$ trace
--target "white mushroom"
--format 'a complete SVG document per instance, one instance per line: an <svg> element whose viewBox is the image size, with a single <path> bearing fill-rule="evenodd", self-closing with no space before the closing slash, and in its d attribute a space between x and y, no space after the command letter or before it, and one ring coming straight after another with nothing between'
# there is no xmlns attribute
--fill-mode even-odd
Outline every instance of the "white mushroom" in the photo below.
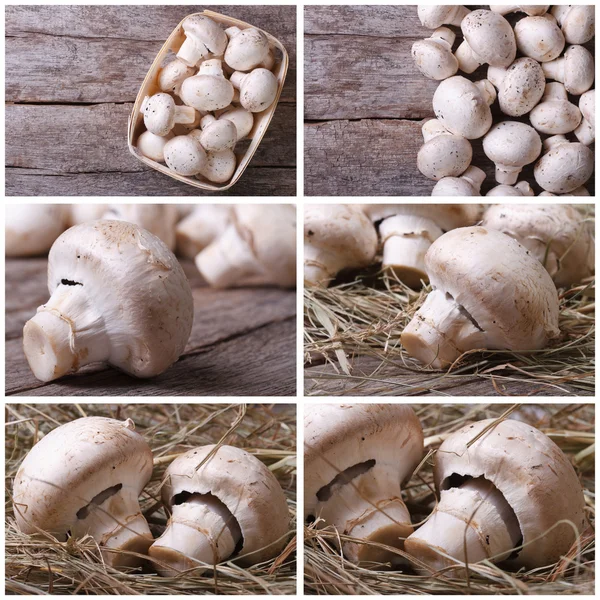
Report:
<svg viewBox="0 0 600 600"><path fill-rule="evenodd" d="M560 449L545 435L527 423L514 420L497 421L489 419L465 425L446 439L435 454L434 480L441 497L428 521L405 541L406 550L428 568L422 570L427 574L452 566L450 577L466 577L464 562L472 564L485 560L494 563L505 561L511 569L529 571L554 564L567 554L586 526L586 507L581 483L570 462Z"/></svg>
<svg viewBox="0 0 600 600"><path fill-rule="evenodd" d="M485 63L499 67L507 67L512 64L516 56L516 45L514 32L508 21L498 13L488 10L475 10L467 15L461 22L461 29L465 38L457 50L456 55L460 70L466 73L471 73L476 70L478 66Z"/></svg>
<svg viewBox="0 0 600 600"><path fill-rule="evenodd" d="M544 266L557 285L565 287L578 282L594 273L595 261L595 248L592 230L584 220L580 212L574 206L555 204L531 204L525 205L506 204L491 206L485 213L482 226L498 230L515 239L531 252Z"/></svg>
<svg viewBox="0 0 600 600"><path fill-rule="evenodd" d="M234 123L237 131L237 142L247 137L250 133L253 127L254 121L253 113L241 107L236 107L227 110L219 115L218 119L221 120L225 119Z"/></svg>
<svg viewBox="0 0 600 600"><path fill-rule="evenodd" d="M42 255L47 253L54 242L67 227L69 216L69 205L33 204L7 204L5 212L5 257L26 257Z"/></svg>
<svg viewBox="0 0 600 600"><path fill-rule="evenodd" d="M237 140L237 130L235 125L232 121L226 120L217 120L213 115L206 115L201 122L201 133L198 140L207 151L218 151L226 149L233 149Z"/></svg>
<svg viewBox="0 0 600 600"><path fill-rule="evenodd" d="M175 58L161 69L158 75L158 84L160 89L164 92L169 92L179 96L182 84L185 79L193 75L195 71L194 67L189 66L183 61L177 58Z"/></svg>
<svg viewBox="0 0 600 600"><path fill-rule="evenodd" d="M406 352L425 365L438 369L452 365L464 352L477 349L503 349L521 352L545 347L550 340L558 336L558 295L551 278L540 262L516 241L503 233L482 227L466 227L450 231L435 241L425 256L425 265L433 290L401 335L401 342Z"/></svg>
<svg viewBox="0 0 600 600"><path fill-rule="evenodd" d="M208 17L203 15L191 15L185 19L182 26L186 36L186 39L177 53L177 57L190 66L196 66L201 60L206 58L212 54L214 56L222 56L226 49L228 43L228 39L224 30L214 21Z"/></svg>
<svg viewBox="0 0 600 600"><path fill-rule="evenodd" d="M515 121L503 121L493 126L483 139L483 149L487 157L496 164L496 181L502 184L515 184L521 171L524 166L533 162L538 158L542 150L542 142L538 133L529 125Z"/></svg>
<svg viewBox="0 0 600 600"><path fill-rule="evenodd" d="M594 155L588 147L580 143L570 143L562 134L548 138L543 144L545 153L536 164L534 168L534 176L536 181L544 190L560 194L567 194L585 184L592 174L594 169Z"/></svg>
<svg viewBox="0 0 600 600"><path fill-rule="evenodd" d="M517 22L514 29L514 33L516 40L518 50L523 54L540 62L545 62L552 61L560 55L565 45L565 40L562 32L558 26L554 18L548 13L543 16L538 16L526 17Z"/></svg>
<svg viewBox="0 0 600 600"><path fill-rule="evenodd" d="M578 107L568 101L567 91L562 83L547 83L541 102L531 110L529 117L531 123L536 130L549 135L563 134L571 132L577 128L581 121L582 116Z"/></svg>
<svg viewBox="0 0 600 600"><path fill-rule="evenodd" d="M342 551L347 559L366 567L380 568L380 563L398 564L401 559L400 555L376 544L403 549L403 541L413 530L408 510L401 497L401 485L409 478L423 456L423 434L420 423L411 407L400 404L313 404L306 407L304 421L304 518L308 521L315 521L318 528L334 528L334 532L360 540L342 542Z"/></svg>
<svg viewBox="0 0 600 600"><path fill-rule="evenodd" d="M191 331L193 315L193 302L190 286L177 260L160 239L135 225L122 221L104 221L100 220L74 226L60 236L50 250L48 262L48 287L51 297L24 326L23 345L26 358L35 377L42 381L50 381L74 372L91 363L107 363L131 375L143 378L158 375L170 367L183 352Z"/></svg>
<svg viewBox="0 0 600 600"><path fill-rule="evenodd" d="M471 12L463 6L455 5L418 5L418 17L424 27L431 29L436 29L443 25L453 25L459 27L463 18Z"/></svg>
<svg viewBox="0 0 600 600"><path fill-rule="evenodd" d="M468 139L476 139L482 137L488 131L492 124L492 118L490 107L496 96L495 90L489 81L483 80L474 83L461 76L453 76L441 82L433 95L433 107L436 117L449 132L460 135Z"/></svg>
<svg viewBox="0 0 600 600"><path fill-rule="evenodd" d="M433 196L480 196L480 188L486 176L482 170L475 166L471 166L459 177L446 177L441 179L434 187L431 194Z"/></svg>
<svg viewBox="0 0 600 600"><path fill-rule="evenodd" d="M190 176L197 175L205 168L208 161L207 155L198 139L200 132L195 135L191 135L198 130L196 130L188 135L177 136L167 142L164 149L164 156L166 164L171 170L183 176Z"/></svg>
<svg viewBox="0 0 600 600"><path fill-rule="evenodd" d="M199 175L212 182L217 183L224 183L229 181L235 172L237 165L237 159L235 153L230 149L224 149L219 151L209 151L207 154L207 159L199 174Z"/></svg>
<svg viewBox="0 0 600 600"><path fill-rule="evenodd" d="M357 205L312 204L305 206L304 215L304 277L305 285L320 285L327 287L336 274L347 268L360 268L368 266L374 261L378 240L375 228L371 221Z"/></svg>
<svg viewBox="0 0 600 600"><path fill-rule="evenodd" d="M512 63L508 69L489 66L486 78L497 88L500 109L505 114L512 116L521 116L531 111L542 98L546 84L544 72L538 62L530 58L519 58Z"/></svg>
<svg viewBox="0 0 600 600"><path fill-rule="evenodd" d="M574 132L578 140L585 145L591 145L595 140L595 90L591 90L581 95L579 102L579 108L583 118L580 124L575 130Z"/></svg>
<svg viewBox="0 0 600 600"><path fill-rule="evenodd" d="M151 476L153 465L152 451L145 440L135 432L131 418L124 422L102 417L84 417L60 426L43 437L29 452L20 466L15 478L13 490L13 504L16 523L21 532L33 535L41 531L48 532L61 542L67 542L68 538L80 539L88 535L98 543L107 564L114 567L126 567L141 566L143 560L128 553L145 554L153 540L147 523L141 512L138 498Z"/></svg>
<svg viewBox="0 0 600 600"><path fill-rule="evenodd" d="M552 9L552 14L560 25L567 43L572 44L583 44L591 40L595 33L595 5L555 5Z"/></svg>
<svg viewBox="0 0 600 600"><path fill-rule="evenodd" d="M137 148L141 154L150 159L160 163L164 163L164 147L169 140L173 138L173 133L171 132L164 136L157 135L149 131L144 131L139 135L137 142Z"/></svg>
<svg viewBox="0 0 600 600"><path fill-rule="evenodd" d="M412 56L416 66L422 74L431 79L438 80L442 80L454 75L458 69L458 61L452 52L452 46L456 36L451 30L445 27L440 27L431 36L431 37L414 43L411 50Z"/></svg>
<svg viewBox="0 0 600 600"><path fill-rule="evenodd" d="M193 569L196 576L224 560L233 560L243 567L264 562L276 556L286 544L290 521L286 498L276 478L262 462L244 450L225 445L192 448L172 462L165 473L161 494L163 503L171 514L165 531L149 548L150 559L154 559L157 572L163 576L175 576L182 572Z"/></svg>
<svg viewBox="0 0 600 600"><path fill-rule="evenodd" d="M528 196L535 196L535 193L527 181L521 181L513 186L509 185L499 185L491 189L485 196L501 196L505 197Z"/></svg>
<svg viewBox="0 0 600 600"><path fill-rule="evenodd" d="M219 59L211 59L205 61L201 64L197 75L185 79L181 87L180 97L185 104L199 111L215 111L229 106L233 100L234 90L232 83L223 76L222 63Z"/></svg>
<svg viewBox="0 0 600 600"><path fill-rule="evenodd" d="M231 222L219 237L198 254L195 260L198 269L204 278L212 287L223 288L242 286L276 286L286 288L294 287L296 283L296 209L294 205L279 204L259 205L242 204L235 206Z"/></svg>
<svg viewBox="0 0 600 600"><path fill-rule="evenodd" d="M561 82L570 94L580 95L590 89L594 80L595 70L593 57L587 49L579 45L574 45L568 47L564 55L550 62L542 63L542 68L546 78Z"/></svg>
<svg viewBox="0 0 600 600"><path fill-rule="evenodd" d="M201 251L225 232L233 217L233 206L224 204L197 205L193 211L176 225L176 246L178 255L192 259Z"/></svg>
<svg viewBox="0 0 600 600"><path fill-rule="evenodd" d="M241 30L237 27L231 27L226 30L229 41L224 57L225 63L235 71L240 71L247 72L260 66L262 62L268 59L269 51L269 42L267 36L261 31L255 28L249 28Z"/></svg>
<svg viewBox="0 0 600 600"><path fill-rule="evenodd" d="M581 186L568 193L564 194L559 194L559 196L590 196L589 191L583 186ZM554 197L558 195L547 191L543 191L537 196L542 197L549 197L551 196Z"/></svg>
<svg viewBox="0 0 600 600"><path fill-rule="evenodd" d="M258 68L249 73L237 72L233 73L231 77L231 82L235 88L240 89L240 104L247 110L253 113L264 111L271 106L277 97L278 87L278 81L274 74L269 70L262 68Z"/></svg>
<svg viewBox="0 0 600 600"><path fill-rule="evenodd" d="M101 219L109 206L108 204L90 204L86 203L84 204L78 204L70 205L68 212L68 227L89 221Z"/></svg>
<svg viewBox="0 0 600 600"><path fill-rule="evenodd" d="M141 106L141 111L144 116L144 123L147 130L159 136L166 136L173 128L176 123L192 123L196 118L196 113L193 108L186 106L176 106L173 98L168 94L160 92L150 97L146 97Z"/></svg>
<svg viewBox="0 0 600 600"><path fill-rule="evenodd" d="M546 13L550 7L549 5L490 5L491 10L502 15L518 12L522 12L529 16L540 16Z"/></svg>

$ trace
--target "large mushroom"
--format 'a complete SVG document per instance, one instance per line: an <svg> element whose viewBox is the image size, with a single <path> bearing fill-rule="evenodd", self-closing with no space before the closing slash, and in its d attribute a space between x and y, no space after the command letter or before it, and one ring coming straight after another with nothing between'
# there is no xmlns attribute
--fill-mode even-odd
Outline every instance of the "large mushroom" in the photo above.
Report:
<svg viewBox="0 0 600 600"><path fill-rule="evenodd" d="M225 32L220 25L205 15L194 14L185 19L182 25L186 37L177 54L177 58L192 67L196 66L201 60L206 58L211 55L216 56L222 56L226 49L228 42L228 38Z"/></svg>
<svg viewBox="0 0 600 600"><path fill-rule="evenodd" d="M41 255L47 253L56 239L66 229L69 218L68 206L62 205L40 204L7 204L5 215L5 256L10 257L25 257Z"/></svg>

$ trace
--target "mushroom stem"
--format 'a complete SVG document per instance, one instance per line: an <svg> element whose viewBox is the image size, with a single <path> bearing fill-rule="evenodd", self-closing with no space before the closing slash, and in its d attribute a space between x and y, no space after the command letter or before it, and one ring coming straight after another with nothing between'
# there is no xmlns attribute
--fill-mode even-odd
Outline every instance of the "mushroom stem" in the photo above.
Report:
<svg viewBox="0 0 600 600"><path fill-rule="evenodd" d="M430 567L422 572L436 571L459 562L471 564L490 558L494 562L499 562L509 557L513 549L519 544L522 537L518 521L514 512L500 491L488 480L480 477L475 479L470 479L459 487L442 491L439 503L428 521L406 540L406 550L413 556ZM444 557L446 555L456 560Z"/></svg>
<svg viewBox="0 0 600 600"><path fill-rule="evenodd" d="M334 277L337 272L343 268L338 257L335 253L327 251L326 249L308 244L304 244L304 280L311 285L322 285L327 286Z"/></svg>
<svg viewBox="0 0 600 600"><path fill-rule="evenodd" d="M474 349L487 347L485 339L485 332L478 327L464 307L458 304L451 295L435 289L427 297L424 303L401 335L401 342L406 351L424 364L436 368L440 368L450 365L466 351Z"/></svg>
<svg viewBox="0 0 600 600"><path fill-rule="evenodd" d="M198 563L205 565L215 565L231 556L241 538L241 533L238 523L224 504L217 498L209 494L193 494L182 503L173 507L173 513L162 536L156 540L149 550L149 555L156 560L156 569L161 576L174 576L183 571L198 567Z"/></svg>

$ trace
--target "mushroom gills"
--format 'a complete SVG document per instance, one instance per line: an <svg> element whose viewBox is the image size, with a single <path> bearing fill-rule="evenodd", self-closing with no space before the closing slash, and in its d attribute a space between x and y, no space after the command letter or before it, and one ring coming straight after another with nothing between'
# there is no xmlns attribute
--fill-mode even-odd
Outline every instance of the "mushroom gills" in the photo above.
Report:
<svg viewBox="0 0 600 600"><path fill-rule="evenodd" d="M84 507L77 511L76 515L78 519L83 520L87 518L92 510L97 506L99 506L106 500L120 491L123 487L121 483L106 489L98 494Z"/></svg>
<svg viewBox="0 0 600 600"><path fill-rule="evenodd" d="M360 463L348 468L336 475L330 483L320 488L316 495L319 501L324 502L328 500L343 486L349 483L357 477L365 473L374 467L376 462L373 458L364 462Z"/></svg>

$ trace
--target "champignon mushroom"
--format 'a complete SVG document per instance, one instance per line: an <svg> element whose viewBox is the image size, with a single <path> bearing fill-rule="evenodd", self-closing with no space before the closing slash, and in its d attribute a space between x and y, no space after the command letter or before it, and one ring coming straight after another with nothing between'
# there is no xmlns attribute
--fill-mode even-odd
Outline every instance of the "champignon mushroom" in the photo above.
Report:
<svg viewBox="0 0 600 600"><path fill-rule="evenodd" d="M496 563L506 561L508 566L530 570L551 565L567 553L586 524L584 496L580 481L566 456L548 437L532 426L520 421L487 419L467 425L451 435L442 443L435 456L434 481L441 498L427 522L405 541L405 550L427 566L426 573L453 566L452 576L465 576L464 563L472 564L484 560Z"/></svg>
<svg viewBox="0 0 600 600"><path fill-rule="evenodd" d="M460 70L466 73L471 73L476 70L478 66L485 63L499 67L507 67L515 61L516 53L515 33L509 23L501 14L488 10L476 10L466 15L460 25L465 39L457 49L456 54Z"/></svg>
<svg viewBox="0 0 600 600"><path fill-rule="evenodd" d="M75 204L69 206L68 215L68 227L89 221L101 219L104 214L109 207L108 204L86 204Z"/></svg>
<svg viewBox="0 0 600 600"><path fill-rule="evenodd" d="M108 221L100 220L77 225L69 229L57 239L50 250L48 264L48 286L51 297L24 326L23 345L26 358L35 377L42 381L50 381L74 372L91 363L107 363L131 375L142 378L156 376L171 366L183 352L191 331L193 312L192 294L188 281L176 258L159 238L135 225L124 221Z"/></svg>
<svg viewBox="0 0 600 600"><path fill-rule="evenodd" d="M455 5L418 5L418 17L424 27L431 29L436 29L443 25L453 25L459 27L463 18L471 12L463 6Z"/></svg>
<svg viewBox="0 0 600 600"><path fill-rule="evenodd" d="M486 211L482 225L488 228L498 230L515 239L531 252L544 266L557 285L565 287L578 282L593 274L595 265L595 247L592 232L579 211L571 205L549 204L532 204L526 205L502 204L492 206Z"/></svg>
<svg viewBox="0 0 600 600"><path fill-rule="evenodd" d="M595 33L595 5L555 5L551 12L561 27L564 36L567 43L572 44L583 44L591 40Z"/></svg>
<svg viewBox="0 0 600 600"><path fill-rule="evenodd" d="M558 196L590 196L589 192L584 186L580 186L574 190L569 193L565 194L561 194ZM543 197L547 197L551 196L554 197L558 195L547 191L543 191L537 196Z"/></svg>
<svg viewBox="0 0 600 600"><path fill-rule="evenodd" d="M278 88L277 77L270 71L263 68L258 68L248 73L238 72L234 72L231 77L231 82L235 88L240 89L240 104L247 110L253 113L262 112L272 105L277 96Z"/></svg>
<svg viewBox="0 0 600 600"><path fill-rule="evenodd" d="M195 70L193 67L189 66L183 61L181 59L175 58L161 69L158 75L158 87L164 92L169 92L179 96L182 84L185 79L193 75Z"/></svg>
<svg viewBox="0 0 600 600"><path fill-rule="evenodd" d="M491 5L489 9L502 15L518 12L522 12L529 16L540 16L546 13L550 7L549 5Z"/></svg>
<svg viewBox="0 0 600 600"><path fill-rule="evenodd" d="M226 49L228 43L228 39L224 30L214 21L207 16L195 14L188 17L184 20L182 26L186 36L186 39L177 53L177 57L190 66L195 66L203 59L211 55L218 56L222 56Z"/></svg>
<svg viewBox="0 0 600 600"><path fill-rule="evenodd" d="M176 242L177 254L184 257L193 259L201 251L225 232L233 217L233 206L222 204L214 205L197 205L193 211L176 225Z"/></svg>
<svg viewBox="0 0 600 600"><path fill-rule="evenodd" d="M578 141L588 146L595 142L595 90L591 90L581 95L579 102L579 108L583 118L580 124L574 131Z"/></svg>
<svg viewBox="0 0 600 600"><path fill-rule="evenodd" d="M227 148L219 151L208 151L206 162L197 176L201 176L210 181L216 183L224 183L229 181L234 174L237 164L237 159L233 150Z"/></svg>
<svg viewBox="0 0 600 600"><path fill-rule="evenodd" d="M229 39L229 43L225 52L224 59L225 63L235 71L247 72L258 67L268 58L269 52L269 42L267 36L261 31L252 27L242 30L237 27L231 27L225 30Z"/></svg>
<svg viewBox="0 0 600 600"><path fill-rule="evenodd" d="M144 115L144 123L147 130L159 136L165 136L172 130L176 123L192 123L196 118L196 113L194 109L189 106L176 106L173 98L168 94L161 92L145 98L141 106L141 111Z"/></svg>
<svg viewBox="0 0 600 600"><path fill-rule="evenodd" d="M509 185L499 185L491 189L485 196L501 196L505 197L518 196L535 196L534 192L529 183L525 181L521 181L513 186Z"/></svg>
<svg viewBox="0 0 600 600"><path fill-rule="evenodd" d="M370 265L374 260L378 242L377 233L370 219L362 212L361 207L356 205L313 204L305 206L304 215L304 280L306 285L320 285L327 287L336 274L346 268L361 268Z"/></svg>
<svg viewBox="0 0 600 600"><path fill-rule="evenodd" d="M205 168L208 161L207 155L198 138L200 133L191 135L198 130L195 130L188 135L177 136L167 142L164 148L164 156L167 166L176 173L183 176L190 176L197 175Z"/></svg>
<svg viewBox="0 0 600 600"><path fill-rule="evenodd" d="M431 196L480 196L480 188L486 176L482 170L475 166L471 166L459 177L445 177L439 180L432 190Z"/></svg>
<svg viewBox="0 0 600 600"><path fill-rule="evenodd" d="M262 462L244 450L226 445L208 445L191 449L173 461L165 473L161 495L163 503L171 513L165 532L150 546L149 553L159 575L169 577L194 568L196 576L224 560L235 560L240 566L249 566L271 559L281 551L285 544L290 522L290 517L285 496L276 478Z"/></svg>
<svg viewBox="0 0 600 600"><path fill-rule="evenodd" d="M544 72L538 62L530 58L519 58L512 63L508 69L489 66L486 78L497 88L500 109L505 114L512 116L521 116L531 111L542 98L546 84Z"/></svg>
<svg viewBox="0 0 600 600"><path fill-rule="evenodd" d="M401 335L401 342L406 352L425 365L438 369L452 365L464 352L477 349L493 349L519 351L535 350L546 346L548 341L558 336L558 295L551 278L540 262L516 241L503 233L482 227L465 227L448 232L434 242L425 256L425 265L433 290Z"/></svg>
<svg viewBox="0 0 600 600"><path fill-rule="evenodd" d="M449 132L460 135L468 139L476 139L482 137L488 131L492 124L492 118L490 107L496 96L495 89L489 81L483 80L474 83L461 76L453 76L441 82L433 95L433 107L436 117Z"/></svg>
<svg viewBox="0 0 600 600"><path fill-rule="evenodd" d="M568 133L573 131L577 128L581 121L582 116L578 107L568 101L567 91L562 83L550 83L546 85L544 94L540 103L532 109L529 116L531 124L540 132L551 135Z"/></svg>
<svg viewBox="0 0 600 600"><path fill-rule="evenodd" d="M201 132L199 140L203 147L208 151L218 151L226 149L233 149L237 140L237 130L235 125L232 121L226 120L218 120L212 115L206 115L201 122Z"/></svg>
<svg viewBox="0 0 600 600"><path fill-rule="evenodd" d="M152 451L145 440L135 430L131 418L123 422L103 417L84 417L60 426L43 437L29 452L20 466L14 481L13 502L15 518L20 531L32 535L44 530L64 543L71 536L76 539L89 535L99 544L104 560L113 567L140 566L143 560L129 553L145 554L153 540L147 523L141 512L138 499L144 487L151 477L153 465Z"/></svg>
<svg viewBox="0 0 600 600"><path fill-rule="evenodd" d="M512 185L516 182L521 171L524 166L533 162L539 157L542 149L542 142L538 133L529 125L515 121L503 121L493 126L483 139L483 149L486 155L496 166L496 181L502 184Z"/></svg>
<svg viewBox="0 0 600 600"><path fill-rule="evenodd" d="M219 115L218 119L221 120L225 119L233 122L236 127L237 133L237 142L247 137L251 132L254 122L253 113L241 107L236 107L228 110Z"/></svg>
<svg viewBox="0 0 600 600"><path fill-rule="evenodd" d="M233 100L234 90L232 83L224 77L221 60L217 59L205 60L201 65L197 74L184 80L181 87L180 96L183 102L187 105L201 111L215 111L229 106Z"/></svg>
<svg viewBox="0 0 600 600"><path fill-rule="evenodd" d="M595 70L593 57L587 49L579 45L574 45L568 47L564 55L550 62L542 63L542 68L546 78L561 82L570 94L580 95L590 89L594 80Z"/></svg>
<svg viewBox="0 0 600 600"><path fill-rule="evenodd" d="M296 283L296 206L283 204L251 205L235 205L231 222L220 236L197 255L195 261L198 269L204 278L212 287L223 288L242 286L276 286L285 288L294 287Z"/></svg>
<svg viewBox="0 0 600 600"><path fill-rule="evenodd" d="M534 170L535 180L542 189L559 194L567 194L585 184L592 174L594 169L594 156L590 149L582 143L570 143L563 135L557 135L544 140L543 147L546 152L535 165Z"/></svg>
<svg viewBox="0 0 600 600"><path fill-rule="evenodd" d="M398 563L401 559L400 555L379 546L361 542L370 542L403 549L403 541L413 530L409 513L401 497L401 485L409 478L423 456L423 434L420 423L412 408L401 404L326 404L316 405L306 405L304 421L304 520L316 520L319 528L332 527L340 533L360 541L343 541L342 546L343 555L350 561L367 567L377 563Z"/></svg>
<svg viewBox="0 0 600 600"><path fill-rule="evenodd" d="M142 155L156 162L163 163L165 162L164 155L164 148L167 142L173 138L173 133L169 132L166 136L160 136L155 134L150 131L144 131L139 135L137 142L137 149Z"/></svg>
<svg viewBox="0 0 600 600"><path fill-rule="evenodd" d="M458 62L452 51L452 46L456 36L451 30L445 27L440 27L428 38L414 43L411 50L412 56L416 66L422 74L431 79L438 80L442 80L454 75L458 69Z"/></svg>
<svg viewBox="0 0 600 600"><path fill-rule="evenodd" d="M523 54L540 62L545 62L552 61L560 55L565 45L565 40L562 32L558 26L554 18L549 14L541 16L526 17L517 22L514 29L514 33L516 40L518 50Z"/></svg>

